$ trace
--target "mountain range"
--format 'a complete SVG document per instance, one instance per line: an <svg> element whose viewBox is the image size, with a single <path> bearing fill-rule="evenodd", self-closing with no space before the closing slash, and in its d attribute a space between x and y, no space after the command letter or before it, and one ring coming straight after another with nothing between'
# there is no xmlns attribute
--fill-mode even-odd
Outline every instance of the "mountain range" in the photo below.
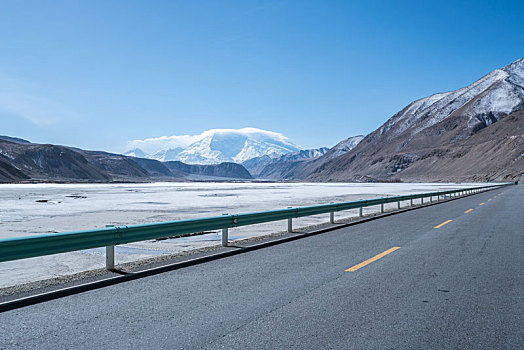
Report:
<svg viewBox="0 0 524 350"><path fill-rule="evenodd" d="M343 140L330 149L325 147L317 149L305 150L286 154L276 158L265 156L254 158L242 163L250 172L255 178L274 180L296 180L303 179L314 169L326 162L350 151L365 137L361 135L357 135Z"/></svg>
<svg viewBox="0 0 524 350"><path fill-rule="evenodd" d="M286 137L281 134L255 128L245 128L241 129L215 129L206 131L199 135L167 136L142 140L134 140L129 143L131 150L123 154L131 156L154 159L162 161L179 161L192 164L218 164L224 162L242 163L250 159L267 155L273 158L292 152L299 152L302 148L293 143Z"/></svg>
<svg viewBox="0 0 524 350"><path fill-rule="evenodd" d="M304 171L299 177L312 181L504 181L524 178L524 59L521 59L490 73L468 86L454 91L435 94L412 102L367 136L354 148L347 153L326 161L320 157L316 163Z"/></svg>
<svg viewBox="0 0 524 350"><path fill-rule="evenodd" d="M233 163L225 163L210 165L189 165L179 162L177 164L165 163L155 160L121 155L98 151L88 151L65 146L45 144L37 144L21 139L5 136L0 136L0 183L21 182L138 182L161 181L210 180L220 181L237 179L248 180L252 178L248 171L241 165Z"/></svg>
<svg viewBox="0 0 524 350"><path fill-rule="evenodd" d="M300 171L303 165L313 159L315 159L325 154L330 150L326 147L315 149L301 150L297 152L293 152L274 158L267 155L250 159L241 164L256 178L276 180L283 180L293 178L295 173Z"/></svg>
<svg viewBox="0 0 524 350"><path fill-rule="evenodd" d="M245 179L293 180L298 181L408 181L412 182L429 181L512 181L524 178L524 59L520 59L502 68L497 69L464 88L432 95L412 102L367 136L360 135L343 140L333 147L304 150L281 134L253 128L209 130L199 135L171 136L132 141L126 156L98 151L88 151L64 146L35 144L16 137L0 136L0 182L55 181L82 181L86 182Z"/></svg>

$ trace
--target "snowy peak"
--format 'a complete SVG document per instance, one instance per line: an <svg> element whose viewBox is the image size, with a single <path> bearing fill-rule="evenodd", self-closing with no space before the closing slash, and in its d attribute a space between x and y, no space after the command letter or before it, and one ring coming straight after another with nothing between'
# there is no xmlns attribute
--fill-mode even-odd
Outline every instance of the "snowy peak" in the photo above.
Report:
<svg viewBox="0 0 524 350"><path fill-rule="evenodd" d="M379 129L381 135L387 135L390 139L410 129L411 137L453 115L459 115L468 117L472 127L479 123L489 123L497 120L523 107L524 95L524 59L520 59L502 68L495 70L468 86L454 91L432 95L413 102L395 115ZM489 115L489 121L484 117Z"/></svg>
<svg viewBox="0 0 524 350"><path fill-rule="evenodd" d="M134 148L122 154L124 155L132 157L143 158L148 158L148 155L139 148Z"/></svg>
<svg viewBox="0 0 524 350"><path fill-rule="evenodd" d="M274 160L277 161L292 161L308 159L315 158L319 157L325 154L329 151L329 148L325 147L320 147L322 148L312 149L303 150L296 152L294 152L283 155L276 159Z"/></svg>
<svg viewBox="0 0 524 350"><path fill-rule="evenodd" d="M224 162L230 162L241 163L250 159L266 155L274 158L292 152L296 152L302 149L288 140L288 138L279 133L253 128L245 128L241 129L215 129L206 131L199 135L167 136L142 140L135 140L129 143L129 147L144 149L150 154L154 154L150 158L163 161L177 160L190 164L216 164Z"/></svg>
<svg viewBox="0 0 524 350"><path fill-rule="evenodd" d="M241 164L255 177L267 179L280 180L293 178L302 171L303 168L310 162L322 156L330 150L326 147L322 147L317 149L312 149L302 150L285 154L275 158L272 158L268 156L256 157Z"/></svg>
<svg viewBox="0 0 524 350"><path fill-rule="evenodd" d="M339 156L350 151L361 142L364 137L363 135L356 135L358 136L350 137L340 142L331 149L327 158L331 159Z"/></svg>

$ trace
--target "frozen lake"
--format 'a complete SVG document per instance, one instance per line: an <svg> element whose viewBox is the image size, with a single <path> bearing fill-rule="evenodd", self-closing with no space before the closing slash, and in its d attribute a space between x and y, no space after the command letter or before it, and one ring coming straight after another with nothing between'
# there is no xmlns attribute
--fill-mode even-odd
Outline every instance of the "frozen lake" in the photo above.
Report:
<svg viewBox="0 0 524 350"><path fill-rule="evenodd" d="M16 184L0 185L0 238L15 237L98 228L108 225L128 225L232 214L355 200L478 186L480 184L416 184L396 183L392 184L348 183L154 183L150 184ZM0 263L0 288L7 286L104 267L104 248ZM116 247L116 263L120 263L220 244L220 233L217 231L206 235L156 241L139 242ZM231 229L229 235L231 239L241 239L284 231L288 224L283 221ZM295 229L328 222L328 214L293 220ZM357 210L335 214L337 218L356 216ZM368 208L365 212L377 211L379 208Z"/></svg>

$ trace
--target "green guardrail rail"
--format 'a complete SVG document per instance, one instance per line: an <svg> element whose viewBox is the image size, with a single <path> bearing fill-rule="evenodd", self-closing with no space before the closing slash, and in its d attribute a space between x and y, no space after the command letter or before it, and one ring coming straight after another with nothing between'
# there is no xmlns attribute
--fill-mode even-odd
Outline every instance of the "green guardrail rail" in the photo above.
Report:
<svg viewBox="0 0 524 350"><path fill-rule="evenodd" d="M410 200L447 196L467 195L501 187L512 185L513 183L501 184L436 192L372 199L284 209L260 212L247 213L195 219L127 226L108 227L100 229L10 238L0 240L0 262L41 256L100 247L113 247L121 244L182 235L192 233L221 229L226 238L223 237L223 245L227 245L227 229L236 227L296 218L307 216L329 213L390 203L399 202ZM106 263L108 268L114 268L114 261Z"/></svg>

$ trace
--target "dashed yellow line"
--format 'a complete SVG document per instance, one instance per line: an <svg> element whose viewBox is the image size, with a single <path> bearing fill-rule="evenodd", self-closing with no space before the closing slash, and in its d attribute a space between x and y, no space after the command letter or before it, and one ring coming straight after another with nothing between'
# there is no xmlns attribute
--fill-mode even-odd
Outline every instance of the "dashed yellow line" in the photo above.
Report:
<svg viewBox="0 0 524 350"><path fill-rule="evenodd" d="M401 247L393 247L365 261L350 268L345 270L345 272L353 272L377 260L395 251Z"/></svg>
<svg viewBox="0 0 524 350"><path fill-rule="evenodd" d="M434 227L434 228L438 228L436 229L440 228L445 225L451 222L452 222L452 220L448 220L444 222Z"/></svg>
<svg viewBox="0 0 524 350"><path fill-rule="evenodd" d="M463 213L465 213L465 214L470 212L474 210L473 209L469 209Z"/></svg>
<svg viewBox="0 0 524 350"><path fill-rule="evenodd" d="M488 198L488 202L492 200L491 197L489 200Z"/></svg>
<svg viewBox="0 0 524 350"><path fill-rule="evenodd" d="M485 204L484 202L483 202L478 205L482 205L481 206Z"/></svg>

